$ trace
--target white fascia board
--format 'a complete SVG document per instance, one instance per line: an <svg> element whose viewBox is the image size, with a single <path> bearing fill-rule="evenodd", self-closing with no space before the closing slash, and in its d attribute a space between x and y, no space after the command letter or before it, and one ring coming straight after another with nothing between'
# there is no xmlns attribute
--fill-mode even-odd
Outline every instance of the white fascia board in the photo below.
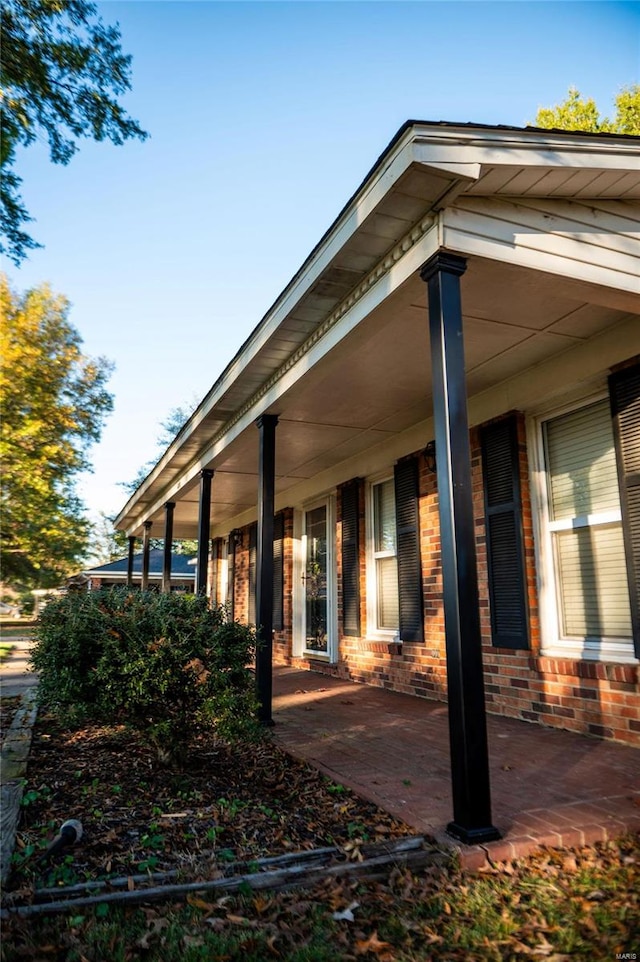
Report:
<svg viewBox="0 0 640 962"><path fill-rule="evenodd" d="M241 417L222 435L205 449L182 476L136 519L135 529L153 516L165 502L176 497L183 488L195 479L202 468L212 463L234 440L255 423L256 419L271 407L312 368L331 351L375 309L421 267L440 247L440 219L438 218L416 243L384 273L329 330L306 350L301 351L298 360L278 377L274 378L270 387L265 391L259 392L258 396Z"/></svg>
<svg viewBox="0 0 640 962"><path fill-rule="evenodd" d="M443 161L435 162L432 158L428 162L417 158L417 162L428 169L433 170L466 182L467 183L472 183L480 178L482 171L482 164L474 162L447 162ZM461 184L462 190L466 185L466 183Z"/></svg>
<svg viewBox="0 0 640 962"><path fill-rule="evenodd" d="M556 136L551 132L546 136L537 131L483 131L445 128L434 133L430 129L417 127L414 147L415 159L431 166L475 163L485 166L561 167L620 169L640 172L640 139L636 142L623 138L609 138L596 141L588 135L577 135L572 139Z"/></svg>

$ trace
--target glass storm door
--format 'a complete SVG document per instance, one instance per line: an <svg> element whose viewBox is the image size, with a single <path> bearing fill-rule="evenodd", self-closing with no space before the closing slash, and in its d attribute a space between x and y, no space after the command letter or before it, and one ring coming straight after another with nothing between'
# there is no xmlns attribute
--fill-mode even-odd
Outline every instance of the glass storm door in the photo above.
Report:
<svg viewBox="0 0 640 962"><path fill-rule="evenodd" d="M306 551L304 576L305 590L305 646L308 651L328 653L328 561L327 508L324 504L305 512Z"/></svg>
<svg viewBox="0 0 640 962"><path fill-rule="evenodd" d="M303 578L304 588L304 645L306 652L332 656L332 651L332 576L331 572L332 550L329 536L330 530L330 520L327 502L305 511L304 517L304 560Z"/></svg>

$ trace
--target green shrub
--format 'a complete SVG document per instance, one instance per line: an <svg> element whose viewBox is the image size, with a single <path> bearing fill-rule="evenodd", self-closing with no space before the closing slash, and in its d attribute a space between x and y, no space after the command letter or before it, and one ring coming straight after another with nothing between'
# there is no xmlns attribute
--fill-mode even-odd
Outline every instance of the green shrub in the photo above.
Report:
<svg viewBox="0 0 640 962"><path fill-rule="evenodd" d="M48 603L39 620L31 662L40 675L39 700L64 718L121 721L138 729L157 747L159 759L167 761L186 751L197 735L208 730L227 740L255 737L258 732L253 671L248 667L254 656L255 636L251 629L227 619L225 608L211 608L206 598L191 595L119 590L72 593Z"/></svg>

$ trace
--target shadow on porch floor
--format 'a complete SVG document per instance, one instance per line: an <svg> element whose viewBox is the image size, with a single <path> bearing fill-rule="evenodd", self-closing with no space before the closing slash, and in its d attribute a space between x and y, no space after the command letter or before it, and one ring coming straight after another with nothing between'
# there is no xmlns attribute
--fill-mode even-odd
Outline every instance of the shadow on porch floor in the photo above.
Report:
<svg viewBox="0 0 640 962"><path fill-rule="evenodd" d="M493 822L503 839L480 846L464 846L445 835L445 825L452 819L447 708L445 704L336 679L308 671L279 667L274 669L273 713L276 739L293 754L306 760L415 828L459 849L463 865L472 870L487 860L499 861L522 856L543 845L566 847L603 841L640 828L640 749L498 716L487 715L491 779Z"/></svg>

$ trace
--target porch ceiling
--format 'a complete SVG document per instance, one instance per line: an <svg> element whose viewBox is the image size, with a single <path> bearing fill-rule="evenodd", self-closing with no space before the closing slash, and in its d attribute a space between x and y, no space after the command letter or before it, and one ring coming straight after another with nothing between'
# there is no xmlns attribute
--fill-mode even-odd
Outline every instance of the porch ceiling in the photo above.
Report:
<svg viewBox="0 0 640 962"><path fill-rule="evenodd" d="M432 411L430 360L425 284L416 275L364 320L345 340L282 396L272 412L278 414L276 469L276 496L278 508L295 502L306 481L345 464L344 482L351 477L349 461L358 455L389 443L401 433L424 423L423 445L430 441L429 421ZM568 297L562 278L544 277L524 269L479 259L470 259L462 285L468 396L472 397L579 345L622 322L629 312L596 303L594 292L576 286ZM258 453L258 432L252 425L225 449L224 455L207 463L216 471L212 486L211 531L219 534L256 516ZM174 534L177 538L197 536L198 486L194 482L175 498ZM159 535L163 528L162 501L150 516Z"/></svg>
<svg viewBox="0 0 640 962"><path fill-rule="evenodd" d="M539 133L522 132L516 150L513 135L495 128L486 136L474 129L441 127L408 131L388 150L231 363L117 519L117 526L139 535L143 520L153 520L155 535L162 535L165 500L175 501L174 538L196 537L198 500L197 468L213 467L211 533L220 534L256 516L258 432L253 425L227 435L215 451L210 446L243 411L250 415L272 382L280 387L277 402L264 401L254 415L267 411L280 415L276 436L276 503L279 508L300 498L317 475L348 481L355 456L397 443L397 436L429 421L432 407L426 288L415 270L394 287L318 360L312 360L308 346L323 339L328 318L340 318L386 280L415 242L437 228L437 211L455 203L457 197L501 191L505 198L549 196L582 200L591 196L611 196L614 187L630 198L640 195L640 176L629 171L637 161L637 146L605 140L585 173L580 145L585 141L594 150L592 137L545 134L545 150ZM617 296L615 289L471 253L462 283L468 393L472 397L583 343L623 321L631 309L640 316L640 292ZM295 364L305 364L304 375L285 386L281 374ZM549 170L550 163L562 164L562 170Z"/></svg>

